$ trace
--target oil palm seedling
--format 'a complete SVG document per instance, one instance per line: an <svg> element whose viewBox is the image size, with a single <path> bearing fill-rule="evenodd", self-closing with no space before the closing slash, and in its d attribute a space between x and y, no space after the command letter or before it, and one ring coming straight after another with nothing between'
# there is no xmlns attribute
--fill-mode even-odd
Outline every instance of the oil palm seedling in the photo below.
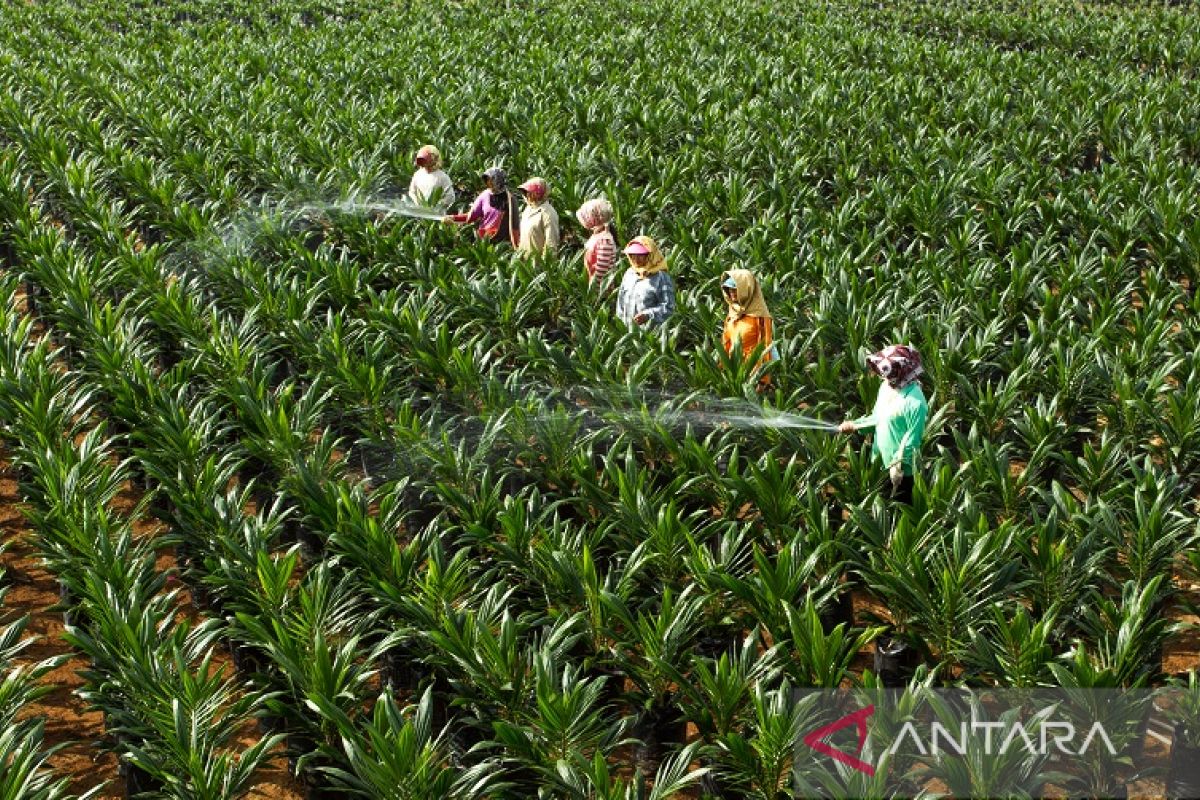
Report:
<svg viewBox="0 0 1200 800"><path fill-rule="evenodd" d="M1200 713L1200 682L1194 669L1188 671L1185 681L1175 678L1159 693L1160 697L1155 700L1155 709L1165 708L1165 718L1173 726L1170 762L1168 771L1166 791L1170 793L1185 793L1195 786L1197 771L1194 756L1200 744L1196 729Z"/></svg>
<svg viewBox="0 0 1200 800"><path fill-rule="evenodd" d="M617 746L623 744L627 721L612 722L604 707L604 684L608 677L584 677L579 669L568 664L559 670L550 653L542 650L534 658L533 703L513 721L498 719L493 722L491 740L498 749L497 756L506 769L508 782L518 786L524 779L530 790L542 792L569 792L572 780L559 777L564 767L576 756L591 760L598 754L611 759Z"/></svg>
<svg viewBox="0 0 1200 800"><path fill-rule="evenodd" d="M700 793L722 795L728 793L719 769L715 767L712 759L717 739L741 731L749 723L751 701L754 690L760 685L771 686L776 683L781 671L778 646L761 653L757 635L753 633L738 646L713 658L697 657L693 660L688 678L680 676L680 708L696 726L701 742L707 746L702 762L710 768L710 772L701 779Z"/></svg>
<svg viewBox="0 0 1200 800"><path fill-rule="evenodd" d="M1019 723L1029 741L1040 741L1045 726L1054 724L1056 710L1054 706L1043 707L1029 718L1023 718L1021 707L1008 708L993 717L977 696L967 695L964 703L956 703L945 697L930 693L925 699L934 717L946 731L957 733L964 740L949 746L965 749L964 757L936 757L928 760L933 763L913 769L908 776L919 786L933 779L943 786L948 795L957 797L1038 796L1047 784L1060 782L1070 776L1055 768L1049 753L1017 743L1013 746L990 747L980 736L963 735L962 719L967 715L973 721L995 726L996 731L1011 731Z"/></svg>
<svg viewBox="0 0 1200 800"><path fill-rule="evenodd" d="M710 743L717 737L737 731L740 725L748 721L753 690L759 685L773 686L782 671L782 648L778 645L760 653L761 640L754 632L731 651L722 653L715 658L695 657L686 675L680 674L680 705L696 725L701 736Z"/></svg>
<svg viewBox="0 0 1200 800"><path fill-rule="evenodd" d="M1135 755L1142 746L1153 697L1150 693L1114 692L1115 688L1129 685L1128 665L1113 660L1110 654L1091 653L1081 642L1057 664L1052 665L1056 685L1062 687L1066 698L1060 710L1078 725L1087 728L1100 723L1106 731L1112 731L1108 744L1103 748L1090 749L1070 767L1070 779L1063 782L1070 790L1097 794L1122 793L1129 781L1136 781L1146 766L1137 762ZM1135 683L1144 681L1143 675L1132 678Z"/></svg>
<svg viewBox="0 0 1200 800"><path fill-rule="evenodd" d="M259 559L265 589L274 587L273 593L254 596L261 603L254 613L237 612L230 629L235 638L263 655L256 676L262 688L272 694L266 706L287 735L288 748L297 769L310 783L316 779L316 767L336 754L336 729L329 718L308 713L306 703L318 697L349 715L363 714L367 688L388 641L365 647L362 640L373 624L372 615L362 613L362 601L350 573L335 579L329 564L322 564L305 575L300 585L291 585L290 572L298 566L295 556L277 561ZM265 567L275 567L274 574L267 578Z"/></svg>
<svg viewBox="0 0 1200 800"><path fill-rule="evenodd" d="M1044 516L1038 515L1029 536L1017 536L1016 545L1028 567L1030 584L1028 590L1032 614L1071 620L1082 610L1082 599L1089 590L1101 587L1107 582L1105 576L1114 558L1114 547L1093 523L1093 518L1074 496L1058 487L1053 493L1052 504Z"/></svg>
<svg viewBox="0 0 1200 800"><path fill-rule="evenodd" d="M320 696L311 701L313 710L331 720L339 733L345 766L329 766L320 768L335 788L358 796L407 800L433 796L461 800L484 797L504 788L495 764L489 760L467 767L457 767L447 762L448 748L444 731L437 731L433 724L433 690L426 690L415 706L401 709L390 695L383 695L378 699L368 720L363 724L347 716L343 710Z"/></svg>
<svg viewBox="0 0 1200 800"><path fill-rule="evenodd" d="M442 617L440 628L425 633L436 654L434 664L446 674L457 695L457 704L465 707L480 721L499 719L514 715L525 701L532 676L526 646L532 627L528 621L519 619L503 608L505 597L493 590L480 605L480 613L450 611ZM570 630L570 620L559 631ZM569 642L560 642L560 646L568 646Z"/></svg>
<svg viewBox="0 0 1200 800"><path fill-rule="evenodd" d="M0 781L0 790L10 795L37 800L64 800L73 796L68 793L68 778L54 778L47 764L55 749L44 746L44 723L39 721L27 726L7 726L0 734L0 766L4 767Z"/></svg>
<svg viewBox="0 0 1200 800"><path fill-rule="evenodd" d="M676 678L685 667L698 634L704 602L704 596L688 587L677 596L669 589L664 591L660 604L648 604L642 608L633 607L629 602L613 596L605 597L614 631L611 658L633 684L630 702L639 720L634 736L643 742L637 761L648 764L660 761L661 748L683 743L683 726L674 702Z"/></svg>
<svg viewBox="0 0 1200 800"><path fill-rule="evenodd" d="M247 721L264 706L265 696L258 693L243 694L226 680L222 670L212 670L212 650L192 671L179 653L174 655L174 671L170 680L150 683L157 691L136 697L136 704L127 707L122 715L112 717L114 730L122 730L121 717L126 713L147 723L155 735L142 741L132 740L123 756L132 765L160 784L166 797L202 797L220 800L242 796L250 787L255 773L270 757L270 751L283 740L282 735L266 736L235 755L229 748L236 743Z"/></svg>
<svg viewBox="0 0 1200 800"><path fill-rule="evenodd" d="M272 547L279 537L282 515L278 506L257 510L252 516L243 512L248 492L234 492L214 499L208 528L210 537L202 550L198 550L184 568L184 575L190 579L193 599L197 604L222 617L234 616L238 613L257 614L265 598L268 605L277 609L287 598L287 588L295 575L300 554L293 548L283 553L272 553ZM244 649L236 645L231 645L236 665Z"/></svg>
<svg viewBox="0 0 1200 800"><path fill-rule="evenodd" d="M971 642L964 657L964 668L971 679L1014 688L1030 688L1044 685L1052 681L1050 666L1060 654L1061 641L1057 634L1058 624L1054 611L1046 612L1036 621L1024 607L1018 605L1010 608L996 607L992 609L991 618L982 620L971 633Z"/></svg>
<svg viewBox="0 0 1200 800"><path fill-rule="evenodd" d="M52 687L44 683L45 677L65 660L60 656L30 664L19 664L18 659L36 640L26 634L30 618L22 617L0 628L0 721L3 727L0 742L0 791L14 797L27 797L39 800L55 800L66 797L66 779L56 778L46 763L61 746L53 747L46 744L44 722L27 716L38 701L52 691ZM0 590L0 605L7 591L7 587Z"/></svg>
<svg viewBox="0 0 1200 800"><path fill-rule="evenodd" d="M883 550L874 553L868 563L858 568L864 584L885 599L893 634L923 654L936 657L947 670L953 670L961 660L969 629L1012 592L1020 590L1023 581L1013 560L1015 530L1010 524L989 529L981 516L978 529L970 530L963 521L950 531L922 530L903 517Z"/></svg>
<svg viewBox="0 0 1200 800"><path fill-rule="evenodd" d="M1091 600L1078 619L1078 625L1093 645L1089 655L1098 669L1110 671L1119 686L1147 686L1161 674L1162 641L1179 625L1162 615L1159 601L1163 576L1156 576L1143 585L1130 579L1121 586L1119 601L1093 590Z"/></svg>
<svg viewBox="0 0 1200 800"><path fill-rule="evenodd" d="M618 777L606 759L599 753L589 761L578 755L574 756L575 766L566 796L577 798L594 798L606 800L666 800L688 790L706 775L705 768L691 770L690 766L700 748L694 743L663 762L652 777L638 771L632 779Z"/></svg>
<svg viewBox="0 0 1200 800"><path fill-rule="evenodd" d="M796 703L790 686L786 681L777 688L756 687L750 701L751 718L746 726L717 738L713 757L717 765L716 769L728 791L755 800L777 800L790 795L794 785L794 760L804 721L804 704Z"/></svg>
<svg viewBox="0 0 1200 800"><path fill-rule="evenodd" d="M824 544L809 550L798 536L777 552L771 553L756 544L751 545L752 569L749 563L744 573L715 571L707 581L709 586L726 592L746 609L745 618L768 633L774 643L789 641L791 634L791 610L803 599L822 611L833 608L835 597L840 588L837 580L841 570L824 571L822 562L830 557L831 544Z"/></svg>
<svg viewBox="0 0 1200 800"><path fill-rule="evenodd" d="M785 607L790 631L789 641L794 656L785 662L785 671L795 686L834 689L841 687L845 681L852 679L851 666L858 654L884 631L884 626L869 627L857 633L852 632L848 623L842 622L828 630L811 596L807 596L802 607L798 608L788 603Z"/></svg>
<svg viewBox="0 0 1200 800"><path fill-rule="evenodd" d="M1113 543L1119 558L1116 575L1135 581L1141 587L1156 577L1163 577L1163 596L1154 599L1161 605L1174 590L1168 579L1175 567L1179 553L1188 553L1194 546L1198 532L1193 522L1180 506L1180 498L1184 489L1173 475L1164 475L1150 463L1141 468L1133 466L1132 507L1112 523L1097 526Z"/></svg>
<svg viewBox="0 0 1200 800"><path fill-rule="evenodd" d="M762 527L764 536L771 544L778 544L787 536L786 532L795 528L804 499L800 491L808 476L802 464L794 457L783 466L772 457L768 456L755 463L750 463L729 477L729 485L737 492L735 502L739 505L748 504L752 507L755 524Z"/></svg>

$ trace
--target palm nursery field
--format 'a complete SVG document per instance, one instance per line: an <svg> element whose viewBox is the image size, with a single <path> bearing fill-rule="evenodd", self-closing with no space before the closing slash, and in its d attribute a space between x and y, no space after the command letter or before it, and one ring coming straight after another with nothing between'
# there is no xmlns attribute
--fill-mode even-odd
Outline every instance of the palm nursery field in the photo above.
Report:
<svg viewBox="0 0 1200 800"><path fill-rule="evenodd" d="M1188 3L655 0L472 2L33 0L0 5L0 424L7 489L0 664L0 797L53 800L107 783L104 795L213 800L240 797L505 798L776 797L787 790L792 750L805 726L791 689L875 683L870 654L880 636L907 642L914 681L967 686L1149 686L1197 666L1189 625L1200 574L1196 499L1200 492L1200 10ZM500 161L513 177L546 176L565 231L560 258L532 265L452 227L380 213L407 185L416 148L434 141L469 198L477 173ZM820 431L728 425L717 411L765 406L835 421L866 413L877 386L860 357L898 341L923 353L931 414L913 506L889 506L867 442ZM646 232L662 244L679 291L677 313L660 331L628 331L587 282L573 210L599 194L612 200L622 237ZM720 351L719 273L740 266L760 274L774 314L780 352L768 393L753 392L752 366ZM1101 796L1120 775L1075 775L1075 796ZM988 796L986 787L941 778L952 796Z"/></svg>

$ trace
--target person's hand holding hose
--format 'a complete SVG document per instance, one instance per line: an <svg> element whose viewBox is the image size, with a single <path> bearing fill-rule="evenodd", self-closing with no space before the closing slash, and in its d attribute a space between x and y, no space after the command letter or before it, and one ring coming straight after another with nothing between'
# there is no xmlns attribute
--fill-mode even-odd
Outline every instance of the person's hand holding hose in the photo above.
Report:
<svg viewBox="0 0 1200 800"><path fill-rule="evenodd" d="M846 434L855 432L857 428L853 422L849 421L844 421L838 425L837 431L840 433Z"/></svg>

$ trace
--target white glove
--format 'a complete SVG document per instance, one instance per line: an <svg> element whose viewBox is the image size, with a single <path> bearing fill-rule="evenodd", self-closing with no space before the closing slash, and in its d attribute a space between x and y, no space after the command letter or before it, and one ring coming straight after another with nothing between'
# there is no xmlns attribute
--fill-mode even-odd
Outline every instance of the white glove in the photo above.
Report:
<svg viewBox="0 0 1200 800"><path fill-rule="evenodd" d="M901 464L897 462L890 467L889 474L893 488L898 490L903 479L903 472Z"/></svg>

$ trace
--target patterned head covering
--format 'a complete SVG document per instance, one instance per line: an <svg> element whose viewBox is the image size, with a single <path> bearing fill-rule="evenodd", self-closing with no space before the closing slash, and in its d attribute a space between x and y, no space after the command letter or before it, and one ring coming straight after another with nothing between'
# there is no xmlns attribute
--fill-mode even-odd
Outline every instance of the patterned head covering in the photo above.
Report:
<svg viewBox="0 0 1200 800"><path fill-rule="evenodd" d="M415 158L415 164L431 171L439 169L441 165L441 157L439 149L433 145L424 145L418 151Z"/></svg>
<svg viewBox="0 0 1200 800"><path fill-rule="evenodd" d="M891 345L876 353L867 356L867 362L870 369L886 380L893 389L901 389L911 383L924 372L920 355L916 349L905 345Z"/></svg>
<svg viewBox="0 0 1200 800"><path fill-rule="evenodd" d="M613 219L613 209L611 203L605 199L593 199L584 203L576 213L576 217L583 226L589 230L608 225Z"/></svg>
<svg viewBox="0 0 1200 800"><path fill-rule="evenodd" d="M491 179L493 186L493 191L500 193L507 192L507 176L505 171L499 167L493 167L482 173L482 178L486 180Z"/></svg>
<svg viewBox="0 0 1200 800"><path fill-rule="evenodd" d="M637 236L626 247L625 252L628 253L632 250L637 253L641 248L632 248L635 243L648 250L648 257L644 265L631 264L639 278L644 278L653 274L667 269L666 261L654 239L647 236Z"/></svg>
<svg viewBox="0 0 1200 800"><path fill-rule="evenodd" d="M722 274L722 287L724 288L732 282L735 296L732 300L726 295L726 301L729 306L729 319L735 319L745 316L771 318L759 281L751 271L743 269L733 269Z"/></svg>

